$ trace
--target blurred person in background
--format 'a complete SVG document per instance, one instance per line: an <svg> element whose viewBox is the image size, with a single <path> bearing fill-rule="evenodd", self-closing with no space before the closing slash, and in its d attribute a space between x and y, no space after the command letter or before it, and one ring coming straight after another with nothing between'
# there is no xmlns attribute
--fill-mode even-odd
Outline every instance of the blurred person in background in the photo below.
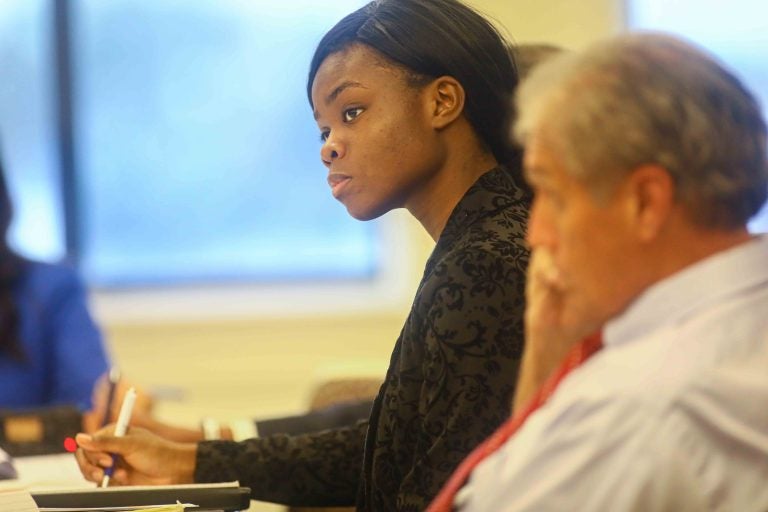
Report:
<svg viewBox="0 0 768 512"><path fill-rule="evenodd" d="M8 245L7 236L12 217L12 207L3 170L0 166L0 408L19 409L59 405L74 405L84 412L92 409L92 396L96 382L108 370L108 357L100 331L88 310L85 287L75 270L63 264L51 264L33 261L20 256Z"/></svg>
<svg viewBox="0 0 768 512"><path fill-rule="evenodd" d="M9 246L7 238L13 211L4 171L0 161L0 409L10 414L21 411L38 410L59 406L72 406L83 414L83 429L87 431L97 430L104 422L108 390L107 373L109 358L101 332L88 310L86 289L76 270L65 264L53 264L34 261L20 256ZM116 418L120 400L128 386L124 380L118 383L108 420ZM138 402L138 410L148 411L152 400L143 392Z"/></svg>

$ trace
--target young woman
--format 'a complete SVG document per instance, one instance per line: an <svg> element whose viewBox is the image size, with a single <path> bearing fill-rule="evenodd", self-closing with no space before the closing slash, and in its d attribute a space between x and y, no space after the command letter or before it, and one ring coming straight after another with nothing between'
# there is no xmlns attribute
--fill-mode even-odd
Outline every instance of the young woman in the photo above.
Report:
<svg viewBox="0 0 768 512"><path fill-rule="evenodd" d="M517 80L516 70L503 39L488 21L457 0L378 0L343 18L321 41L311 63L307 91L322 141L320 154L332 193L356 219L369 220L396 208L407 208L436 241L412 308L394 348L388 371L368 421L351 427L298 436L277 435L240 442L218 441L189 444L171 443L139 429L118 440L105 432L92 437L79 435L78 461L84 476L97 482L110 462L107 452L121 453L124 463L114 474L113 482L128 484L204 482L236 479L250 488L254 499L312 506L357 504L359 510L423 510L461 459L508 416L521 351L524 276L528 255L523 242L529 199L519 173L519 155L506 146L506 107Z"/></svg>

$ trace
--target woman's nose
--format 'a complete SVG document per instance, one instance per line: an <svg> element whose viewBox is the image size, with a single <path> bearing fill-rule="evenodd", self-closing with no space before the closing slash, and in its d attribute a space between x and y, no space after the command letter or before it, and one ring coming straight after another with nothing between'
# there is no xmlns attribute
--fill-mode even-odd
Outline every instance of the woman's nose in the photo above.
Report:
<svg viewBox="0 0 768 512"><path fill-rule="evenodd" d="M321 149L321 158L325 165L329 166L336 160L344 157L345 151L344 145L334 137L331 135L326 140Z"/></svg>

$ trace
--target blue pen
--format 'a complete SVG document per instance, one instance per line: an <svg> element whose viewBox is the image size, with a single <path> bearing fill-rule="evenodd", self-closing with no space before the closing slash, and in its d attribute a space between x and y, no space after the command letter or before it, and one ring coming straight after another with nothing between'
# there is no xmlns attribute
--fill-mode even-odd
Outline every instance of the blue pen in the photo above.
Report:
<svg viewBox="0 0 768 512"><path fill-rule="evenodd" d="M114 437L122 437L126 432L131 416L136 397L136 391L132 386L126 393L120 411L114 433ZM105 469L103 478L101 483L101 487L107 487L115 467L117 459L117 454L112 454L112 462L111 466Z"/></svg>

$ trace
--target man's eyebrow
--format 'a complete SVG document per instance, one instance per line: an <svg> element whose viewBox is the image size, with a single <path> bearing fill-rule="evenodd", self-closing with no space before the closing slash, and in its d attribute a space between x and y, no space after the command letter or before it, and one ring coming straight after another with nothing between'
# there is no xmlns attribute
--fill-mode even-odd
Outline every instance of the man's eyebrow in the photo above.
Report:
<svg viewBox="0 0 768 512"><path fill-rule="evenodd" d="M349 88L354 88L354 87L366 89L364 85L359 82L349 80L341 83L328 94L323 102L326 106L333 102L343 91ZM318 114L316 110L313 113L315 120L317 120Z"/></svg>

